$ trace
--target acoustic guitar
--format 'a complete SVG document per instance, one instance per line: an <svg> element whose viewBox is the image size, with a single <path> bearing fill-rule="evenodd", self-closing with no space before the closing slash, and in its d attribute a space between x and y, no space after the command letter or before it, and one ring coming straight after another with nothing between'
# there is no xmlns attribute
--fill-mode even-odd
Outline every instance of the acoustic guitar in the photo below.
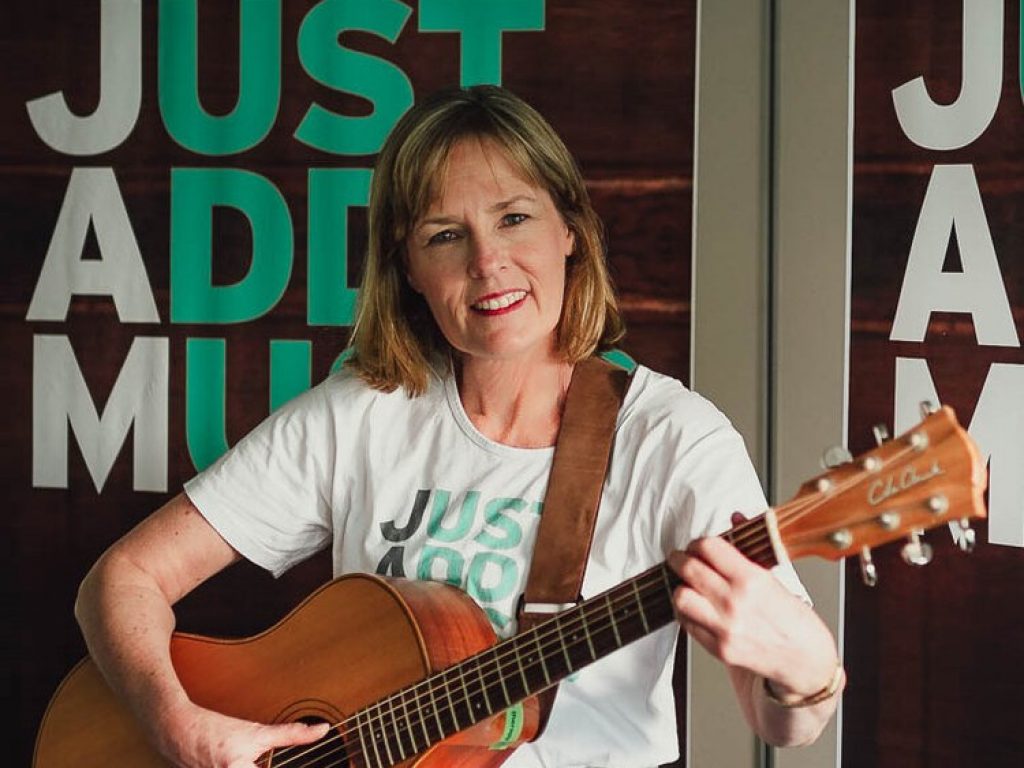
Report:
<svg viewBox="0 0 1024 768"><path fill-rule="evenodd" d="M539 717L536 695L576 671L673 621L672 594L680 580L664 563L500 643L483 612L465 593L444 584L352 574L325 584L269 630L245 639L219 639L176 632L170 641L174 666L191 698L200 705L238 717L260 722L329 721L334 727L315 745L279 749L260 758L262 766L298 768L414 766L500 766L514 747L536 736ZM876 577L869 549L908 535L903 558L918 566L930 560L930 547L920 539L925 530L948 523L964 550L973 546L970 519L985 517L986 462L949 407L930 411L917 426L893 440L876 427L877 448L844 461L805 483L791 501L737 525L723 536L754 561L768 568L787 559L817 556L833 560L860 554L864 579L872 585ZM52 698L38 733L33 764L36 768L106 768L113 765L147 768L168 765L146 740L133 717L108 688L91 660L84 659L68 674Z"/></svg>

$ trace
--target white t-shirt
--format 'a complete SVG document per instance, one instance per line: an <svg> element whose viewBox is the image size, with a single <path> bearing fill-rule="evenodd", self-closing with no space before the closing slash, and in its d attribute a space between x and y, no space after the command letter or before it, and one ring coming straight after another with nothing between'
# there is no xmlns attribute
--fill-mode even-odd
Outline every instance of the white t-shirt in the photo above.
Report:
<svg viewBox="0 0 1024 768"><path fill-rule="evenodd" d="M333 574L365 572L449 582L463 588L483 607L500 638L515 634L515 606L524 587L554 448L526 449L497 444L482 435L465 415L453 376L435 377L425 395L411 399L400 389L388 394L373 390L349 372L341 372L281 407L207 470L186 484L186 493L214 527L244 557L277 575L326 546L332 547ZM660 562L694 538L728 530L732 512L761 513L767 504L740 437L716 407L678 382L641 366L636 369L617 420L613 449L585 576L583 598L591 597ZM516 750L505 766L653 766L678 758L677 728L671 679L677 629L671 624L604 658L563 681L543 737ZM794 593L805 594L789 566L775 570Z"/></svg>

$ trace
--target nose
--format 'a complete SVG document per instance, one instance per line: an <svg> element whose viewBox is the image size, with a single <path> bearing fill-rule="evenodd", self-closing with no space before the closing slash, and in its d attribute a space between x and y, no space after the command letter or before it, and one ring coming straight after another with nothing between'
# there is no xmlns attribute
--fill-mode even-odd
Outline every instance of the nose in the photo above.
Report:
<svg viewBox="0 0 1024 768"><path fill-rule="evenodd" d="M468 271L470 276L474 278L483 278L493 275L502 269L504 262L504 256L503 249L497 238L483 234L475 234L470 240Z"/></svg>

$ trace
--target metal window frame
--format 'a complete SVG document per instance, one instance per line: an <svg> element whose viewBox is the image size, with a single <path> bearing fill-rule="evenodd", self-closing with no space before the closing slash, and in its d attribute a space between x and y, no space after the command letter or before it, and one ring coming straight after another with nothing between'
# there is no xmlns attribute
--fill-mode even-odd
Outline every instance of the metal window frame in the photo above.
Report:
<svg viewBox="0 0 1024 768"><path fill-rule="evenodd" d="M850 229L852 162L854 0L698 0L694 175L691 385L718 405L741 431L772 504L791 497L802 480L818 471L821 450L831 444L846 445L848 377ZM793 750L769 749L749 735L723 667L692 642L688 653L687 765L691 768L716 768L722 765L784 768L839 767L841 760L841 712L814 746ZM842 644L843 572L840 564L799 561L796 566L820 613Z"/></svg>

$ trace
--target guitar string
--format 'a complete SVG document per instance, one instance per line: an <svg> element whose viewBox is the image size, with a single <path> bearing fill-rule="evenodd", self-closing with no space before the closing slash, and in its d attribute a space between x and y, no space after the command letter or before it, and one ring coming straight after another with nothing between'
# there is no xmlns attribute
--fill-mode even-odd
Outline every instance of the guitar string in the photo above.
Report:
<svg viewBox="0 0 1024 768"><path fill-rule="evenodd" d="M415 692L415 701L418 702L424 691L416 691L426 685L431 689L425 693L432 697L440 690L453 688L452 683L447 678L450 672L460 664L467 663L467 659L438 672L410 687L401 689L340 722L332 725L332 728L342 728L346 731L353 730L350 725L359 718L359 714L375 708L379 710L378 714L369 717L361 724L356 723L356 727L364 727L370 724L382 728L380 738L371 732L370 736L377 745L385 741L392 744L401 739L397 734L392 742L387 732L389 715L393 722L404 718L408 730L415 731L418 727L421 731L430 730L426 726L432 717L438 719L443 712L453 710L460 705L464 705L472 718L471 702L473 695L465 684L461 685L462 693L456 692L449 697L451 704L448 708L434 706L435 714L428 714L421 705L415 703L411 712L403 705L407 712L406 717L394 716L396 707L393 703L388 713L383 708L393 699L404 698ZM523 665L517 649L509 645L513 650L478 663L481 667L469 674L484 678L480 683L479 692L496 685L500 680L517 674ZM523 643L536 644L540 653L546 655L564 645L555 622L548 620L533 630L537 636ZM608 607L603 606L594 611L608 617L603 621L594 618L588 624L583 617L562 627L563 632L577 628L590 629L592 635L611 629L618 621L609 615ZM637 584L641 603L666 588L660 565L641 575L647 582ZM274 767L288 765L294 760L307 756L317 748L332 741L344 740L343 734L338 734L311 746L289 747L275 753L276 757L296 748L302 751L298 754L290 755L282 762L273 761ZM637 604L637 596L630 592L620 596L611 603L611 607L616 613L624 607ZM415 739L410 736L409 740L415 748ZM472 680L470 685L476 688L477 680ZM449 715L448 720L453 723L457 720ZM514 656L516 660L515 664L508 663ZM644 606L645 613L652 606ZM405 751L397 747L396 752ZM323 758L334 754L326 753ZM385 750L382 746L378 754ZM538 661L538 669L542 662ZM536 632L545 629L543 633Z"/></svg>
<svg viewBox="0 0 1024 768"><path fill-rule="evenodd" d="M455 666L441 671L410 687L394 693L362 710L367 712L377 708L377 713L368 717L364 724L374 729L378 726L385 726L388 719L395 720L402 717L395 714L396 706L392 699L399 699L401 708L406 711L405 721L411 729L418 725L423 731L431 716L425 713L418 703L422 695L429 695L432 700L438 690L452 688L451 682L446 678ZM554 622L546 622L535 629L535 637L527 641L520 641L521 645L537 645L543 654L564 646L561 634L579 629L591 629L593 634L608 630L616 621L612 616L606 621L586 619L586 612L582 612L578 620L560 626ZM482 679L481 690L492 687L509 674L514 674L508 662L515 656L516 670L522 663L516 646L508 646L508 652L497 654L485 661L478 661L478 669L468 673ZM748 534L737 539L749 541L760 538L765 546L747 551L752 555L765 554L770 550L770 542L765 537L759 518L753 518L737 525L731 531L750 529L754 536ZM635 578L649 580L646 584L637 583L643 598L650 597L652 587L655 592L662 591L664 578L661 572L664 563ZM615 612L636 602L636 596L628 591L611 604ZM453 710L460 704L469 708L470 695L467 690L465 695L456 694L449 708ZM596 607L595 612L603 618L609 611L608 605ZM415 700L414 707L410 714L405 700L411 694ZM336 725L344 726L356 718L353 716ZM415 748L415 740L411 736L409 740ZM382 739L375 737L374 741L379 743ZM384 741L390 740L388 736L383 735ZM466 687L464 682L461 686L465 692ZM428 685L428 691L421 690Z"/></svg>
<svg viewBox="0 0 1024 768"><path fill-rule="evenodd" d="M829 503L829 498L822 494L818 497L809 497L801 503L794 501L776 510L777 521L780 530L789 527L800 519L824 504ZM862 481L861 477L854 475L844 481L836 484L831 491L832 496L848 491ZM919 450L911 445L907 445L896 452L885 462L886 464L903 459L908 454Z"/></svg>
<svg viewBox="0 0 1024 768"><path fill-rule="evenodd" d="M428 693L432 698L439 688L451 688L450 682L446 679L439 679L437 685L430 683L432 678L445 678L454 666L428 677L423 681L389 696L365 709L378 708L378 713L366 721L367 725L384 726L389 717L393 722L402 717L395 715L394 699L399 697L402 709L406 711L405 720L408 728L414 731L417 724L427 734L426 724L430 716L424 712L418 703L425 691L419 690L425 685L429 685ZM741 522L726 532L731 543L741 549L746 545L759 545L746 547L744 553L752 559L759 556L775 552L765 532L762 515ZM511 655L519 656L518 650L513 648L512 653L477 662L478 667L474 674L480 678L480 692L486 696L485 689L500 681L503 675L503 666ZM780 528L787 527L826 502L813 498L791 502L776 510L777 522ZM547 635L537 634L533 641L540 648L543 642L542 653L551 651L550 645L565 647L561 636L564 631L577 628L572 624L561 627L551 621L553 628ZM456 705L465 705L472 716L470 701L471 697L463 679L462 688L466 694L452 698L450 709L454 710ZM856 485L861 479L853 477L835 486L834 493L841 493ZM416 702L411 713L420 719L415 722L411 718L405 699L407 694L413 694ZM894 454L889 461L896 460L915 449L906 447ZM589 628L585 611L580 613L580 619L577 623L585 630ZM613 616L608 622L598 626L597 631L605 631L615 623ZM291 760L304 756L309 751L293 756L278 764L283 766ZM646 591L652 585L659 592L662 585L653 583L639 588ZM404 753L400 737L396 735L397 751ZM627 604L635 601L635 596L626 594L624 598ZM383 707L385 702L390 702L390 713L385 713ZM344 726L355 718L350 717L335 726ZM549 640L555 635L559 636L556 644L548 644ZM410 734L409 741L415 750L416 744L415 739ZM384 742L390 741L390 737L382 730ZM495 681L486 680L493 674L498 675ZM602 614L607 613L607 608L603 607L597 610ZM547 622L537 627L537 631L544 628ZM659 575L656 567L651 575ZM315 746L321 746L326 742L322 741ZM340 735L332 738L343 739Z"/></svg>
<svg viewBox="0 0 1024 768"><path fill-rule="evenodd" d="M396 708L393 699L399 699L406 714L405 718L407 729L415 731L417 726L426 733L425 725L431 717L418 702L421 696L428 695L433 699L439 689L451 688L451 682L447 679L448 673L455 667L450 667L408 688L398 691L362 710L368 712L376 707L378 713L368 717L363 725L371 726L371 736L378 755L387 748L377 750L375 744L396 742L396 752L404 753L399 734L391 737L387 733L387 720L396 722L402 717L394 715ZM564 646L563 633L583 629L591 629L593 634L608 630L616 621L613 616L602 622L585 620L586 612L582 612L579 619L561 627L551 621L552 626L543 632L549 622L539 625L535 630L536 637L520 643L538 645L541 653L545 654ZM517 648L510 646L510 652L497 654L491 659L478 662L478 669L470 674L480 678L480 694L513 672L507 661L516 656L516 671L522 664ZM738 531L742 534L733 539L734 545L760 542L761 547L748 547L746 553L751 557L766 554L771 551L771 542L767 539L760 516L742 522L730 529L730 533ZM650 597L652 592L660 592L664 586L661 571L663 564L637 578L648 579L647 583L637 582L642 598ZM465 693L450 697L450 711L459 705L465 705L472 716L471 695L463 682L461 687ZM615 612L637 602L636 596L627 592L612 604ZM275 765L285 765L292 760L306 756L312 751L308 749ZM405 699L411 694L416 701L410 714ZM333 727L342 727L347 725L358 716L352 716ZM602 617L608 613L608 606L599 606L596 610ZM381 738L372 734L378 726L382 727ZM326 742L322 740L313 746L320 749ZM415 739L410 735L409 742L416 748ZM343 740L343 736L337 735L330 740ZM436 685L430 681L437 677ZM421 689L428 685L427 692ZM322 757L333 755L329 753Z"/></svg>

